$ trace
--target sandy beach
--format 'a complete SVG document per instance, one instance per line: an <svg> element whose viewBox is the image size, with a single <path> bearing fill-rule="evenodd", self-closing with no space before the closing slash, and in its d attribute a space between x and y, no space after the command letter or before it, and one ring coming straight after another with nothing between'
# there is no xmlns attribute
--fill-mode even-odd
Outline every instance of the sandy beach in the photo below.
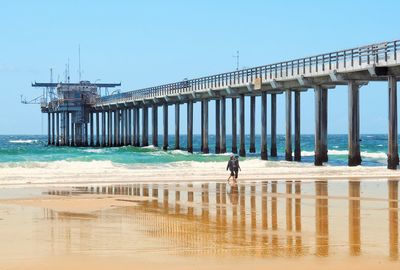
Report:
<svg viewBox="0 0 400 270"><path fill-rule="evenodd" d="M141 269L242 269L247 266L253 269L280 268L303 269L378 269L397 269L399 265L398 180L374 179L363 180L350 178L346 180L310 180L305 181L285 180L245 181L234 187L222 181L193 181L177 180L169 182L138 181L128 184L90 183L41 185L28 187L3 186L0 191L0 229L2 236L0 251L0 269L131 269L133 265Z"/></svg>

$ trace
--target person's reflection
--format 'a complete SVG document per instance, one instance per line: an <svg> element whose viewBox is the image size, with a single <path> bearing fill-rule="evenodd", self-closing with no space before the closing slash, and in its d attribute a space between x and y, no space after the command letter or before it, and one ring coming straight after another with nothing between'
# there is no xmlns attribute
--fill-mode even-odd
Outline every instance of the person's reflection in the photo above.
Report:
<svg viewBox="0 0 400 270"><path fill-rule="evenodd" d="M315 181L316 187L316 252L317 256L328 256L329 252L329 241L328 206L328 187L326 181Z"/></svg>
<svg viewBox="0 0 400 270"><path fill-rule="evenodd" d="M350 253L352 256L356 256L360 255L361 251L360 228L360 181L349 181L349 237Z"/></svg>
<svg viewBox="0 0 400 270"><path fill-rule="evenodd" d="M390 247L389 254L390 258L394 260L398 260L399 255L398 254L399 249L398 246L398 237L399 239L398 230L398 210L399 212L398 205L398 180L389 180L388 182L389 198L389 237Z"/></svg>

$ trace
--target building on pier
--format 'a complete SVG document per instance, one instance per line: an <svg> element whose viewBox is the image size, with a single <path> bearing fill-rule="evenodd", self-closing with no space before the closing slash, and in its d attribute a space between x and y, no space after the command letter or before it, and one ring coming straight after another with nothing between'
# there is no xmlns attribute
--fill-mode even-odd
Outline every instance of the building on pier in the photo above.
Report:
<svg viewBox="0 0 400 270"><path fill-rule="evenodd" d="M261 97L261 142L260 149L262 159L268 159L267 126L267 95L271 97L270 120L270 156L277 156L276 137L276 95L285 94L286 127L285 160L301 161L300 128L300 115L301 95L302 91L315 90L315 165L319 166L328 161L328 92L339 85L348 85L348 145L349 151L348 162L349 166L361 165L360 144L360 123L359 88L371 81L387 82L389 95L388 110L388 168L396 169L399 163L398 151L397 100L397 82L400 75L400 40L395 40L327 53L298 59L188 80L111 95L91 97L76 106L82 115L74 117L74 121L85 126L89 123L89 133L84 126L81 133L72 132L70 136L83 135L82 144L72 138L73 145L110 146L130 145L139 146L148 146L148 109L152 109L152 144L158 147L158 107L163 107L163 150L168 149L168 106L175 105L175 148L180 148L179 135L180 112L179 107L182 103L187 105L187 150L193 153L193 105L197 102L201 102L201 152L209 153L209 101L215 102L216 144L215 152L222 153L227 151L226 138L226 103L228 99L232 104L232 145L230 150L242 156L246 156L245 141L245 120L250 119L250 152L256 152L255 137L255 99ZM54 144L54 134L59 134L58 113L54 125L54 112L51 107L52 101L45 106L44 112L49 112L49 144ZM245 115L245 96L250 96L250 116ZM294 93L294 125L292 125L292 97ZM292 144L292 126L294 126L294 148ZM239 130L237 126L237 110L239 110ZM87 144L88 132L91 138ZM237 137L239 132L239 149ZM68 132L65 131L69 143ZM236 107L239 99L239 108Z"/></svg>

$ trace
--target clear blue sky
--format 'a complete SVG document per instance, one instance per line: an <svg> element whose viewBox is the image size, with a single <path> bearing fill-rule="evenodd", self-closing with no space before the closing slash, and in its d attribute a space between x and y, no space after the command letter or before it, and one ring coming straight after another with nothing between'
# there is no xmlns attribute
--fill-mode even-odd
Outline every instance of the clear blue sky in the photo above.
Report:
<svg viewBox="0 0 400 270"><path fill-rule="evenodd" d="M382 41L400 39L399 20L400 1L392 0L368 1L217 1L19 1L4 0L0 9L0 97L0 134L40 134L46 131L46 117L42 116L38 105L21 105L20 95L35 97L41 95L41 90L29 87L32 81L49 81L49 67L54 68L55 78L63 79L66 61L70 59L71 80L78 80L78 44L80 44L83 73L83 79L94 81L99 78L103 82L122 82L122 91L126 91L235 69L235 51L240 50L240 67L250 67ZM361 133L387 133L387 83L372 83L361 89ZM347 87L338 87L329 91L329 133L347 133ZM313 91L302 94L302 133L314 133L314 120ZM284 133L284 99L282 95L278 100L278 133ZM213 103L210 107L210 133L214 131L213 116ZM173 112L171 107L171 130L172 134ZM182 117L182 130L185 126L185 118ZM193 130L199 134L199 124ZM186 111L182 108L182 116Z"/></svg>

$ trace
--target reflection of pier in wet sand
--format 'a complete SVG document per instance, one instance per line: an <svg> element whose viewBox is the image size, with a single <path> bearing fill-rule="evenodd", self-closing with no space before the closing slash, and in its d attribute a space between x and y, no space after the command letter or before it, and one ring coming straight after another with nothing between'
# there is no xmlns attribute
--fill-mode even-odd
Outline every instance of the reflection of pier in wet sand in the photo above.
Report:
<svg viewBox="0 0 400 270"><path fill-rule="evenodd" d="M184 255L234 255L258 257L281 257L310 256L326 257L341 253L353 256L359 256L383 251L382 247L387 246L387 253L380 255L398 261L398 182L393 180L387 181L388 197L361 196L363 188L357 180L342 182L339 194L335 187L330 193L330 182L323 180L313 182L273 181L241 184L237 186L230 186L225 183L201 183L157 184L150 183L125 186L91 187L78 187L66 190L50 190L49 195L65 195L77 193L85 193L132 196L136 204L124 210L130 221L139 226L139 230L152 239L167 239L173 246L172 252ZM377 243L363 243L363 237L367 236L371 238L375 232L367 229L369 224L379 227L387 236L376 238ZM378 211L363 206L365 200L365 205L372 202L387 210ZM337 216L336 209L348 203L348 211L341 209L343 216ZM371 210L374 214L365 214ZM136 201L134 197L142 197ZM344 227L343 231L337 229Z"/></svg>

